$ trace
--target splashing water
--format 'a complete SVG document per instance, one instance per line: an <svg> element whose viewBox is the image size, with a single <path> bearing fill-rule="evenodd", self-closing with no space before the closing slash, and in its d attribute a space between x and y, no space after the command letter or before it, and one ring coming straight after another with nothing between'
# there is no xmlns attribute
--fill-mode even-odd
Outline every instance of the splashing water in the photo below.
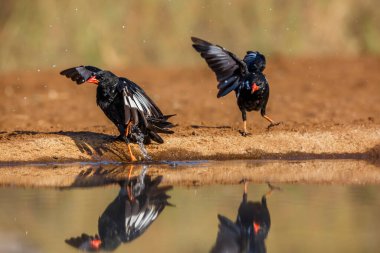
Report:
<svg viewBox="0 0 380 253"><path fill-rule="evenodd" d="M137 135L136 137L136 141L139 146L141 152L145 160L152 160L152 159L151 155L150 157L145 147L144 142L144 136L142 135Z"/></svg>

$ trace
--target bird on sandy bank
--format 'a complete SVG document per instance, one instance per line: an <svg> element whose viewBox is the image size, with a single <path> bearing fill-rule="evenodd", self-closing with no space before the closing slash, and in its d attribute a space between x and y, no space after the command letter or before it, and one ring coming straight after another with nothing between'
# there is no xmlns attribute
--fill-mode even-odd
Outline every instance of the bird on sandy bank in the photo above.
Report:
<svg viewBox="0 0 380 253"><path fill-rule="evenodd" d="M105 114L117 127L120 134L116 139L126 141L131 161L138 161L133 154L130 146L130 142L134 142L138 144L145 159L150 159L143 144L149 144L152 140L160 144L164 142L158 133L172 134L173 130L169 130L175 125L167 121L172 115L164 115L158 107L144 91L144 90L135 83L126 78L117 76L110 71L102 70L96 67L90 66L78 66L61 71L60 74L65 76L78 84L86 82L96 84L97 88L96 100L97 104Z"/></svg>
<svg viewBox="0 0 380 253"><path fill-rule="evenodd" d="M269 97L269 85L263 73L262 73L266 65L266 60L263 54L256 51L247 51L247 52L243 60L241 60L235 55L224 48L195 37L191 37L194 49L201 54L201 57L205 59L208 65L214 72L219 83L217 87L219 91L217 95L218 98L222 97L235 90L238 106L242 114L243 124L243 131L239 132L244 136L248 135L246 123L247 119L246 112L260 110L261 116L270 122L268 129L279 124L266 115L266 108Z"/></svg>

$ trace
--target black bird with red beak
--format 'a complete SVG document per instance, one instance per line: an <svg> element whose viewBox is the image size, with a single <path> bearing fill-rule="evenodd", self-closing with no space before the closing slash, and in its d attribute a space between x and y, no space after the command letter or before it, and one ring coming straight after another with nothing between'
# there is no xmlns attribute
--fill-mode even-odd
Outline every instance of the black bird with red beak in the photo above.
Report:
<svg viewBox="0 0 380 253"><path fill-rule="evenodd" d="M278 187L268 184L270 190L262 196L261 202L255 201L255 202L247 200L247 193L248 183L244 181L244 189L243 198L238 210L236 221L234 222L222 215L218 215L219 223L219 231L217 237L216 242L211 251L211 253L223 253L227 252L232 253L241 253L245 252L260 253L265 253L266 251L265 239L267 238L271 224L270 213L267 204L267 197L275 190L282 190Z"/></svg>
<svg viewBox="0 0 380 253"><path fill-rule="evenodd" d="M73 247L87 252L104 251L114 251L124 243L129 243L144 234L164 210L168 206L174 206L168 202L170 197L167 192L172 189L172 186L160 186L162 180L162 176L152 178L149 176L145 176L145 171L138 177L119 182L120 188L119 194L116 197L107 207L98 220L98 232L100 233L93 236L83 233L79 236L66 239L65 242Z"/></svg>
<svg viewBox="0 0 380 253"><path fill-rule="evenodd" d="M163 133L170 134L174 132L170 130L174 125L166 120L173 115L164 115L161 111L148 95L144 91L144 90L135 83L123 77L119 77L109 71L102 70L92 66L80 66L63 70L60 74L69 78L79 84L86 82L96 84L97 88L96 101L98 105L109 119L113 122L118 129L120 134L117 139L125 141L127 143L131 161L137 160L132 153L129 143L132 141L138 143L145 158L149 158L143 144L148 144L152 140L159 143L164 142L158 133Z"/></svg>
<svg viewBox="0 0 380 253"><path fill-rule="evenodd" d="M237 103L242 113L243 125L243 131L240 132L244 136L248 135L246 123L247 118L246 113L248 111L260 111L262 117L263 117L270 122L268 129L279 124L275 122L266 115L266 107L269 97L269 85L263 73L262 73L266 65L266 61L264 55L256 51L248 51L243 60L240 60L237 56L220 46L212 44L196 37L192 37L193 47L206 61L209 67L215 72L218 83L219 82L217 87L219 91L217 95L218 98L222 97L233 91L235 91L237 99Z"/></svg>

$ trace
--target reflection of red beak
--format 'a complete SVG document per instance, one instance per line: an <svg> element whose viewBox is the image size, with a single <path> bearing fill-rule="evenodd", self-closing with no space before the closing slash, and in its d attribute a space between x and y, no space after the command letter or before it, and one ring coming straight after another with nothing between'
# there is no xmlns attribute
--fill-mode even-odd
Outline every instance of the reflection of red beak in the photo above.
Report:
<svg viewBox="0 0 380 253"><path fill-rule="evenodd" d="M251 93L252 95L255 91L259 90L259 86L256 85L256 83L253 83Z"/></svg>
<svg viewBox="0 0 380 253"><path fill-rule="evenodd" d="M97 77L95 76L90 77L87 81L87 82L97 84L99 83L99 80L95 78Z"/></svg>
<svg viewBox="0 0 380 253"><path fill-rule="evenodd" d="M102 244L101 240L97 239L93 239L95 240L91 240L90 245L92 249L96 249L96 250L100 248L101 242Z"/></svg>
<svg viewBox="0 0 380 253"><path fill-rule="evenodd" d="M259 231L260 229L260 225L259 224L254 222L253 224L254 232L255 236Z"/></svg>

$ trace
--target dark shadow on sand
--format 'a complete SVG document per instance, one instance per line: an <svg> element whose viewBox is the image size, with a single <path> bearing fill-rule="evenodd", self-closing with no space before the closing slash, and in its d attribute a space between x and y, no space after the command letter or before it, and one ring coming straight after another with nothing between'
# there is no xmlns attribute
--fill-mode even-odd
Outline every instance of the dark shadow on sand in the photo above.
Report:
<svg viewBox="0 0 380 253"><path fill-rule="evenodd" d="M129 155L122 150L114 148L109 145L115 142L121 142L123 141L116 140L116 136L101 133L97 133L88 131L80 131L76 132L72 131L45 132L32 131L14 131L10 133L9 132L9 136L13 136L21 134L24 135L35 135L39 134L54 135L60 135L68 137L72 139L79 150L82 153L96 157L100 157L105 153L109 152L115 155L121 160L129 160Z"/></svg>
<svg viewBox="0 0 380 253"><path fill-rule="evenodd" d="M198 129L232 129L232 127L230 126L212 126L196 125L191 125L191 128Z"/></svg>

